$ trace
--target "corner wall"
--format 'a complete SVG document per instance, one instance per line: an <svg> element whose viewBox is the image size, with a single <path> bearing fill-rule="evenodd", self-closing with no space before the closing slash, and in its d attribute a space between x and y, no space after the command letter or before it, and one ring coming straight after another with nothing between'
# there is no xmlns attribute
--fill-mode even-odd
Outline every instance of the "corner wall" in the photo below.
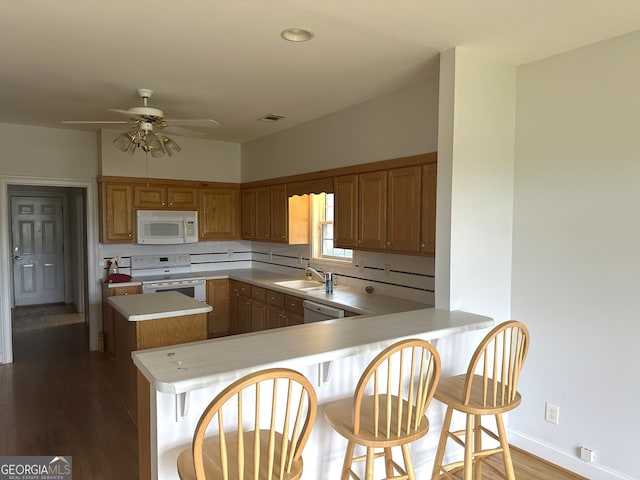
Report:
<svg viewBox="0 0 640 480"><path fill-rule="evenodd" d="M510 319L513 182L516 68L479 55L467 49L457 48L441 53L441 90L438 171L438 208L436 270L436 307L460 310L491 316L498 323Z"/></svg>

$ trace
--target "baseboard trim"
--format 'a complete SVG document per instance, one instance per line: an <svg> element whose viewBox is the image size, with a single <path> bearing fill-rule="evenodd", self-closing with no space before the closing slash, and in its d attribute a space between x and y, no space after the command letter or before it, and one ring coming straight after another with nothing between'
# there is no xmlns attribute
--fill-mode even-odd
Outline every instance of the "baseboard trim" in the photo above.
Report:
<svg viewBox="0 0 640 480"><path fill-rule="evenodd" d="M542 458L565 469L593 480L636 480L631 477L594 463L588 463L583 461L575 456L563 452L551 446L532 438L514 431L508 430L509 443L525 451Z"/></svg>

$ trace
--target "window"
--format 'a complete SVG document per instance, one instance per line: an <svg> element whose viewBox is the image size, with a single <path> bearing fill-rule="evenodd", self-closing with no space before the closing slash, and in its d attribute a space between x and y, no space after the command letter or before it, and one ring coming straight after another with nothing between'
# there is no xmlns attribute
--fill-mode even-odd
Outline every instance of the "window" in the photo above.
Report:
<svg viewBox="0 0 640 480"><path fill-rule="evenodd" d="M320 260L329 262L352 263L353 250L335 247L334 242L334 193L311 194L312 228L312 239L311 244L312 248L311 257L315 260Z"/></svg>

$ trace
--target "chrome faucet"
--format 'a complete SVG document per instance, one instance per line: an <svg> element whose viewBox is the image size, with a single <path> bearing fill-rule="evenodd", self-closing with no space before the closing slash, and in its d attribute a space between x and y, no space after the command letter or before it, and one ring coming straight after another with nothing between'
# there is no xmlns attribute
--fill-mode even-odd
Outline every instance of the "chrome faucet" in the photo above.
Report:
<svg viewBox="0 0 640 480"><path fill-rule="evenodd" d="M305 270L306 277L307 276L312 276L314 273L323 283L325 282L325 278L324 274L308 265Z"/></svg>

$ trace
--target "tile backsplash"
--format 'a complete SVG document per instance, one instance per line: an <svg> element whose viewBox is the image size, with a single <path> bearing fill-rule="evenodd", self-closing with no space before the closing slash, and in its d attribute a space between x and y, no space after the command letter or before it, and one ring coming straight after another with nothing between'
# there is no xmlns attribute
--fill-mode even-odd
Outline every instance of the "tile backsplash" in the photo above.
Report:
<svg viewBox="0 0 640 480"><path fill-rule="evenodd" d="M427 257L355 251L353 263L337 266L328 266L322 263L309 260L309 247L305 245L289 245L244 241L222 241L218 242L199 242L195 244L154 246L131 244L100 244L101 264L105 270L99 273L101 279L106 276L106 260L116 256L120 257L119 267L122 273L130 273L130 255L144 255L186 253L190 254L192 271L209 271L251 268L257 268L276 272L285 275L302 278L305 267L309 264L316 269L333 272L337 277L337 283L355 288L373 287L375 292L429 304L434 304L435 278L434 274L435 266L433 257Z"/></svg>

